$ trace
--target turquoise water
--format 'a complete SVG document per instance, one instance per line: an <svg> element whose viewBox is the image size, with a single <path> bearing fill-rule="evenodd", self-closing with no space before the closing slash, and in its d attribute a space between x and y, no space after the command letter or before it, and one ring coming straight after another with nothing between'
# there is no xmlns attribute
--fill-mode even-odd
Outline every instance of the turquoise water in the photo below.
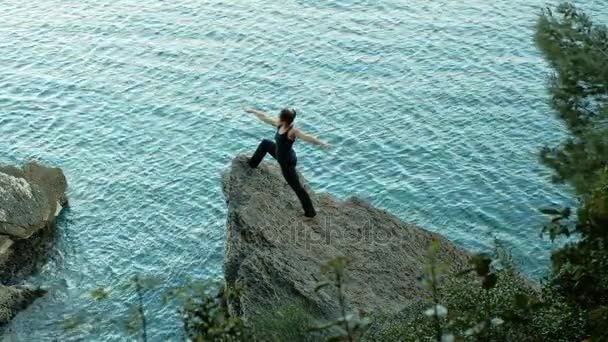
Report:
<svg viewBox="0 0 608 342"><path fill-rule="evenodd" d="M297 143L300 169L317 191L329 191L341 197L357 194L415 224L442 233L461 246L476 250L490 249L495 236L511 249L516 263L532 277L543 275L551 245L537 237L543 219L535 209L549 203L572 204L568 190L548 183L549 172L536 161L540 145L559 141L565 132L547 105L546 80L550 71L531 39L537 13L547 0L483 1L479 0L349 1L267 1L1 0L0 11L0 162L17 163L33 158L63 168L69 180L71 205L59 222L58 241L51 261L30 282L49 286L50 293L16 318L6 336L19 341L127 340L121 326L136 295L124 286L135 273L161 280L161 285L144 295L152 341L177 340L181 333L176 308L160 303L163 292L190 279L215 279L221 276L225 210L219 182L220 174L235 154L253 149L261 138L273 136L272 130L241 113L242 108L253 107L274 111L287 104L298 108L300 126L335 145L329 153ZM604 20L608 15L604 1L584 1L582 6ZM89 292L99 286L111 287L110 298L95 304ZM74 329L65 328L72 322L82 323Z"/></svg>

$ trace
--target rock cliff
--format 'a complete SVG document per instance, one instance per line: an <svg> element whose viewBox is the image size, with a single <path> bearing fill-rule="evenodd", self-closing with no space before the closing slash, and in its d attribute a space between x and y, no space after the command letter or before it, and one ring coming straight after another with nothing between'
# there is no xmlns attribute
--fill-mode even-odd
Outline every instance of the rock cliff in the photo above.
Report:
<svg viewBox="0 0 608 342"><path fill-rule="evenodd" d="M230 311L247 319L266 308L296 300L304 303L320 317L334 317L339 313L335 294L329 287L315 292L316 286L326 278L320 273L320 266L337 257L348 258L346 292L350 309L370 312L395 313L427 294L418 280L427 259L427 248L432 239L439 240L441 247L441 259L454 269L465 268L469 255L441 236L403 222L386 211L375 208L356 198L340 201L327 194L310 193L319 215L309 222L303 219L300 205L294 193L284 180L278 167L271 162L263 163L255 171L249 167L244 156L235 158L223 177L223 190L228 209L225 260L225 278L228 286L237 286L243 289L243 296L228 303Z"/></svg>
<svg viewBox="0 0 608 342"><path fill-rule="evenodd" d="M45 167L33 162L27 164L22 168L10 166L0 166L0 284L0 318L0 327L4 324L19 310L26 306L41 294L41 290L18 286L7 286L17 283L25 276L32 272L43 253L42 249L46 248L45 239L50 236L49 232L54 225L56 217L67 202L65 195L67 184L65 177L60 169Z"/></svg>

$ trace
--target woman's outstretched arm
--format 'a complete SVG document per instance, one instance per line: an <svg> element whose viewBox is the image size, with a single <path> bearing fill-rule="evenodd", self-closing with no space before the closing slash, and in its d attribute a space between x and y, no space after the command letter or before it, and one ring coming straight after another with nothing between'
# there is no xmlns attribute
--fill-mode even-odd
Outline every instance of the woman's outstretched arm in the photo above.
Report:
<svg viewBox="0 0 608 342"><path fill-rule="evenodd" d="M273 126L278 126L278 122L277 120L270 117L267 113L260 111L252 109L246 109L245 112L253 114L260 120L263 122Z"/></svg>
<svg viewBox="0 0 608 342"><path fill-rule="evenodd" d="M320 140L313 136L302 131L298 129L293 129L294 133L295 136L301 139L306 142L316 145L320 146L321 148L328 149L332 146Z"/></svg>

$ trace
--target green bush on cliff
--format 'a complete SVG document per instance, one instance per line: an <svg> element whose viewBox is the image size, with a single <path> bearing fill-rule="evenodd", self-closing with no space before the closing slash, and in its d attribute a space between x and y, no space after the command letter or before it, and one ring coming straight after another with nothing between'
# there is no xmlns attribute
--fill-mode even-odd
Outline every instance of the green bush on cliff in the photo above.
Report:
<svg viewBox="0 0 608 342"><path fill-rule="evenodd" d="M193 283L175 289L168 294L167 298L180 302L182 307L181 311L185 332L189 340L196 341L234 342L260 341L277 342L281 341L302 342L323 340L324 334L311 332L310 328L314 326L315 322L309 308L303 302L278 303L274 306L264 308L249 321L245 322L238 317L230 316L226 301L242 294L242 289L230 289L221 283Z"/></svg>
<svg viewBox="0 0 608 342"><path fill-rule="evenodd" d="M563 4L558 7L555 14L548 10L540 17L537 27L536 42L556 72L550 83L552 103L570 131L570 137L557 147L544 147L541 156L543 162L555 171L554 180L572 185L579 199L579 204L576 217L570 217L569 211L544 211L552 216L547 228L553 238L556 234L576 235L577 240L554 252L552 256L553 267L549 287L586 312L589 324L589 334L598 340L608 340L608 334L605 328L608 324L608 30L605 26L595 25L589 17L570 4Z"/></svg>
<svg viewBox="0 0 608 342"><path fill-rule="evenodd" d="M414 304L396 316L376 317L375 323L366 336L365 341L427 341L448 340L447 336L453 336L456 340L471 341L574 341L581 340L584 335L585 317L574 307L552 293L545 294L526 283L511 266L496 272L496 284L491 288L483 287L483 278L476 279L472 277L451 275L446 277L439 287L436 299L447 312L441 319L441 329L443 333L441 339L437 337L436 323L425 314L428 304L421 302Z"/></svg>
<svg viewBox="0 0 608 342"><path fill-rule="evenodd" d="M239 296L240 289L229 289L220 283L191 283L186 286L179 287L173 290L166 295L166 299L175 300L181 303L181 314L183 322L183 326L188 340L192 341L233 342L248 341L252 339L251 331L239 317L230 316L226 303L229 298Z"/></svg>

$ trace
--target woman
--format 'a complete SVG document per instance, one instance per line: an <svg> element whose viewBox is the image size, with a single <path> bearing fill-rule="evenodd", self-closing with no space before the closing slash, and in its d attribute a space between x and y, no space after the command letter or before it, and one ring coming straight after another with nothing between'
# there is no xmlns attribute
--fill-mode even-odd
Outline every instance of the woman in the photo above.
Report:
<svg viewBox="0 0 608 342"><path fill-rule="evenodd" d="M253 168L257 167L267 153L271 154L279 163L284 178L294 191L299 199L304 210L304 215L309 218L316 216L316 213L309 195L300 183L298 175L296 171L297 158L292 146L296 138L300 138L304 141L326 148L330 147L328 144L324 143L312 136L305 133L294 127L293 123L296 116L296 110L286 108L280 111L278 119L271 118L267 113L251 109L245 111L252 114L265 123L277 127L277 131L275 135L275 142L267 139L262 140L257 149L249 161L249 165Z"/></svg>

